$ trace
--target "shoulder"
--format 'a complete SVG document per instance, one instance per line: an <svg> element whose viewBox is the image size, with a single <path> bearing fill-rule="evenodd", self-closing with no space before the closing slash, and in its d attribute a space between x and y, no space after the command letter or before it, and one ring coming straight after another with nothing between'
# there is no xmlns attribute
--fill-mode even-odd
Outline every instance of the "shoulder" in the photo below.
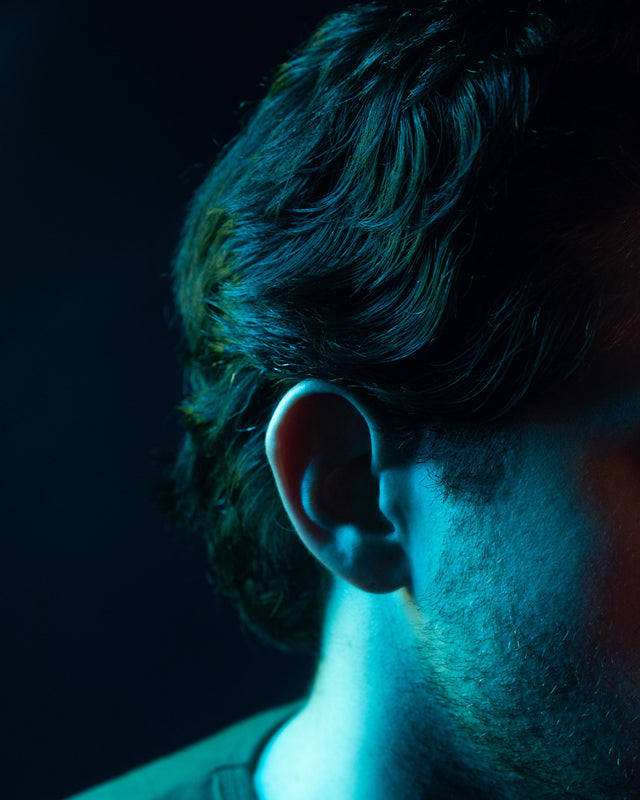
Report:
<svg viewBox="0 0 640 800"><path fill-rule="evenodd" d="M262 748L273 733L301 708L302 701L260 713L179 751L153 761L121 776L75 796L69 800L154 800L205 800L211 797L210 784L215 773L242 768L246 774L250 774Z"/></svg>

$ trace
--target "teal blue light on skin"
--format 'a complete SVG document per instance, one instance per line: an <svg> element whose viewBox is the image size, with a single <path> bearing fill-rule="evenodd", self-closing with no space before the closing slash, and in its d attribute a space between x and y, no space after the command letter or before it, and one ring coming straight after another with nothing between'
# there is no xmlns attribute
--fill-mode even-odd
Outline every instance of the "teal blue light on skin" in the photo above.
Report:
<svg viewBox="0 0 640 800"><path fill-rule="evenodd" d="M303 510L293 517L298 532L335 576L326 618L323 653L310 699L299 715L269 744L255 777L261 800L322 798L467 798L470 785L480 798L628 798L639 791L634 772L640 738L640 660L635 656L640 636L629 643L628 632L640 615L640 557L629 551L630 538L640 540L640 470L627 451L640 434L640 385L604 389L549 404L537 414L522 415L514 427L502 482L489 498L445 492L435 463L398 464L384 449L384 435L371 423L372 472L378 483L378 506L394 533L389 537L401 548L409 576L400 587L390 582L387 593L374 593L361 584L357 563L367 540L354 519L349 519L349 537L340 533L340 522L328 523L319 539L306 526ZM342 415L369 413L346 399L344 406L334 404L331 419L338 431ZM615 471L624 478L624 495L612 494L608 478ZM621 616L620 586L627 587L632 610ZM286 408L273 417L286 426ZM327 545L335 537L343 549Z"/></svg>

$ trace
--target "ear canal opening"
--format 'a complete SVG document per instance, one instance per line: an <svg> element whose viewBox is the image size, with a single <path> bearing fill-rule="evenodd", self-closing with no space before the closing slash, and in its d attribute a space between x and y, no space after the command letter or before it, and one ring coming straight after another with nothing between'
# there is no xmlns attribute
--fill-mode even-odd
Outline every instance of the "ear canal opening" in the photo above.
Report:
<svg viewBox="0 0 640 800"><path fill-rule="evenodd" d="M321 482L318 501L329 517L337 524L352 524L364 531L382 535L393 531L393 527L380 510L379 503L379 484L371 470L371 454L367 452L347 460L328 472Z"/></svg>

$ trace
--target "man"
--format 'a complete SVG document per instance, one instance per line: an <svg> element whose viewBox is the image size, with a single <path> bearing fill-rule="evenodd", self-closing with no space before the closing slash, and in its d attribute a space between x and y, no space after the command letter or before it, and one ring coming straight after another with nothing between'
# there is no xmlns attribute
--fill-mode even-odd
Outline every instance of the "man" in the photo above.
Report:
<svg viewBox="0 0 640 800"><path fill-rule="evenodd" d="M640 241L638 15L630 3L445 1L418 6L362 5L332 16L281 69L242 133L225 151L192 205L176 264L177 301L184 329L190 392L183 408L188 433L176 464L172 494L174 515L204 537L214 580L253 628L280 645L314 647L319 663L311 695L95 791L87 797L250 798L262 800L640 798Z"/></svg>

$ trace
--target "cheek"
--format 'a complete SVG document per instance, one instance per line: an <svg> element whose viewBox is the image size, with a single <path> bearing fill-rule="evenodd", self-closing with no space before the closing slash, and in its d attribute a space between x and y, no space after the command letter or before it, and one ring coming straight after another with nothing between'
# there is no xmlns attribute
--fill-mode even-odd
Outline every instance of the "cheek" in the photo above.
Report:
<svg viewBox="0 0 640 800"><path fill-rule="evenodd" d="M598 514L606 543L601 585L599 586L595 600L599 610L599 635L602 640L607 641L621 659L630 667L637 665L640 660L640 466L636 446L627 446L614 449L595 449L588 453L584 462L583 485L590 496Z"/></svg>

